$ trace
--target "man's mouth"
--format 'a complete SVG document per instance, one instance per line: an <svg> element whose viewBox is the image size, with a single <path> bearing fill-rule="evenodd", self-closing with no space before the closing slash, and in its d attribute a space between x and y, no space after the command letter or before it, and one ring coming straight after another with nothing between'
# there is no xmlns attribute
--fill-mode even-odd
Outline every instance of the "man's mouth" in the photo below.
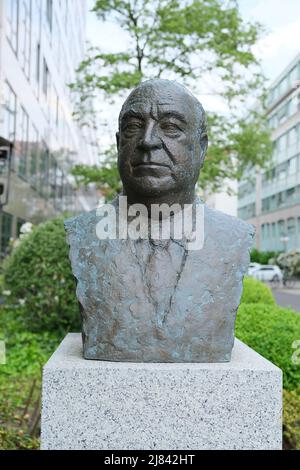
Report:
<svg viewBox="0 0 300 470"><path fill-rule="evenodd" d="M153 162L139 162L141 163L134 164L132 168L133 174L133 175L138 177L143 176L150 176L159 177L169 175L171 171L171 167L169 165L161 163Z"/></svg>
<svg viewBox="0 0 300 470"><path fill-rule="evenodd" d="M171 169L169 165L167 164L156 162L140 162L138 163L133 165L133 168L144 167L165 167Z"/></svg>

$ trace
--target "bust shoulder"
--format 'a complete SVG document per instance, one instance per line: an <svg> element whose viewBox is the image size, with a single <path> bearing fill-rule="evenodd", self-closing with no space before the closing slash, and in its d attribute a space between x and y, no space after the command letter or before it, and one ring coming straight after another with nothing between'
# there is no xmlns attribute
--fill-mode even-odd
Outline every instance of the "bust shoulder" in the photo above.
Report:
<svg viewBox="0 0 300 470"><path fill-rule="evenodd" d="M253 245L253 240L255 233L255 227L252 225L238 218L210 208L205 205L204 230L205 236L204 251L213 252L221 259L228 260L228 261L235 260L235 263L241 263L248 267L249 259L249 253Z"/></svg>
<svg viewBox="0 0 300 470"><path fill-rule="evenodd" d="M253 238L255 233L255 229L254 225L248 223L236 217L229 215L217 210L210 208L205 205L205 222L208 228L218 227L218 232L220 235L231 234L231 236L246 234Z"/></svg>
<svg viewBox="0 0 300 470"><path fill-rule="evenodd" d="M96 220L96 209L89 212L83 213L75 217L65 220L64 225L67 237L67 243L71 246L69 247L76 246L80 246L84 241L86 239L87 233L94 229L95 224Z"/></svg>

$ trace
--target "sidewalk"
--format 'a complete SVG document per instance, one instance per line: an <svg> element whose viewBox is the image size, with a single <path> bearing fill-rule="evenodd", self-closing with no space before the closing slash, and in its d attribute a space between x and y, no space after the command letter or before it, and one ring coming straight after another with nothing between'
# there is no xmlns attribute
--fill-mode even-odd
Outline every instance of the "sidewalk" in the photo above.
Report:
<svg viewBox="0 0 300 470"><path fill-rule="evenodd" d="M291 288L281 287L272 289L273 294L276 301L279 306L293 309L300 313L300 288L298 285L297 287Z"/></svg>

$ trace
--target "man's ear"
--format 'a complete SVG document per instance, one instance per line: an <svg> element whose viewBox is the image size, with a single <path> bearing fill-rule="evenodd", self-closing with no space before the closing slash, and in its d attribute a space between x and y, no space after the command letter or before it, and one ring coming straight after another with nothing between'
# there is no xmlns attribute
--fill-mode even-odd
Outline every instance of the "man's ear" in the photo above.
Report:
<svg viewBox="0 0 300 470"><path fill-rule="evenodd" d="M208 136L206 132L203 132L200 138L200 155L201 167L203 166L208 146Z"/></svg>
<svg viewBox="0 0 300 470"><path fill-rule="evenodd" d="M116 138L117 150L119 150L119 132L116 133Z"/></svg>

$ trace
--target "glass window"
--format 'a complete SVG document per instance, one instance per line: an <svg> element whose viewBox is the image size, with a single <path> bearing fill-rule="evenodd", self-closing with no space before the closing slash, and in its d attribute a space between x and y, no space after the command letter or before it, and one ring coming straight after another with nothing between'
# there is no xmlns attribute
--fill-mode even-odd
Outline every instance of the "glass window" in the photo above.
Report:
<svg viewBox="0 0 300 470"><path fill-rule="evenodd" d="M290 147L296 144L297 142L297 127L294 127L289 131L288 136L288 144Z"/></svg>
<svg viewBox="0 0 300 470"><path fill-rule="evenodd" d="M285 221L283 220L279 220L277 224L278 228L278 233L280 237L284 236L285 234Z"/></svg>
<svg viewBox="0 0 300 470"><path fill-rule="evenodd" d="M41 81L42 72L41 71L42 62L41 61L41 49L40 45L41 31L41 6L45 3L38 0L32 0L31 4L31 57L30 62L31 60L31 79L32 87L36 96L39 97L39 85Z"/></svg>
<svg viewBox="0 0 300 470"><path fill-rule="evenodd" d="M56 126L57 130L59 126L59 109L60 105L59 102L59 98L57 94L56 95L56 104L55 121Z"/></svg>
<svg viewBox="0 0 300 470"><path fill-rule="evenodd" d="M278 192L277 199L277 203L279 207L284 205L286 197L286 195L284 191L283 191L279 193Z"/></svg>
<svg viewBox="0 0 300 470"><path fill-rule="evenodd" d="M278 122L278 124L281 124L287 118L289 111L289 102L285 104L280 108L280 109L277 114Z"/></svg>
<svg viewBox="0 0 300 470"><path fill-rule="evenodd" d="M38 84L40 81L40 64L41 48L40 43L37 43L36 54L36 80Z"/></svg>
<svg viewBox="0 0 300 470"><path fill-rule="evenodd" d="M40 158L40 192L46 197L48 197L49 187L48 189L49 181L49 150L46 145L47 144L43 143Z"/></svg>
<svg viewBox="0 0 300 470"><path fill-rule="evenodd" d="M296 190L296 188L291 188L286 191L286 203L290 204L291 203L293 202L295 196Z"/></svg>
<svg viewBox="0 0 300 470"><path fill-rule="evenodd" d="M5 4L5 8L7 20L7 37L14 51L17 53L18 47L18 29L19 7L19 0L6 0Z"/></svg>
<svg viewBox="0 0 300 470"><path fill-rule="evenodd" d="M294 86L296 81L297 81L298 77L298 65L296 65L292 70L290 73L290 78L291 86Z"/></svg>
<svg viewBox="0 0 300 470"><path fill-rule="evenodd" d="M277 204L276 195L272 195L270 199L270 210L275 210L277 208Z"/></svg>
<svg viewBox="0 0 300 470"><path fill-rule="evenodd" d="M31 42L31 0L20 0L19 26L19 56L21 65L27 78L29 78L30 72L30 64Z"/></svg>
<svg viewBox="0 0 300 470"><path fill-rule="evenodd" d="M286 162L283 163L277 166L276 171L276 175L278 180L282 180L286 178L288 169L288 163Z"/></svg>
<svg viewBox="0 0 300 470"><path fill-rule="evenodd" d="M64 176L62 171L58 166L57 169L57 196L61 201L63 197L63 190L64 180Z"/></svg>
<svg viewBox="0 0 300 470"><path fill-rule="evenodd" d="M29 144L29 117L28 115L22 106L20 106L18 112L18 123L16 137L15 150L16 156L19 162L18 167L18 172L21 177L26 177L27 169L28 146Z"/></svg>
<svg viewBox="0 0 300 470"><path fill-rule="evenodd" d="M55 199L56 195L56 190L57 170L57 164L53 155L51 155L50 160L49 176L50 190L50 197L54 199Z"/></svg>
<svg viewBox="0 0 300 470"><path fill-rule="evenodd" d="M265 213L263 212L268 212L270 209L270 198L266 198L262 200L262 212Z"/></svg>
<svg viewBox="0 0 300 470"><path fill-rule="evenodd" d="M43 59L43 91L46 97L48 96L49 86L49 72L47 64L45 59Z"/></svg>
<svg viewBox="0 0 300 470"><path fill-rule="evenodd" d="M47 21L51 32L52 28L53 12L53 0L46 0L46 15Z"/></svg>
<svg viewBox="0 0 300 470"><path fill-rule="evenodd" d="M279 84L279 95L283 95L287 90L289 85L289 78L288 76L281 80L281 82Z"/></svg>
<svg viewBox="0 0 300 470"><path fill-rule="evenodd" d="M297 96L295 96L291 99L290 103L289 114L291 116L297 112L298 110L298 100Z"/></svg>
<svg viewBox="0 0 300 470"><path fill-rule="evenodd" d="M61 62L63 55L62 44L60 28L56 15L54 16L53 29L53 39L55 42L53 48L54 46L55 54L56 57L55 64L58 72L62 71L61 70Z"/></svg>
<svg viewBox="0 0 300 470"><path fill-rule="evenodd" d="M296 156L289 160L289 166L288 170L289 174L295 174L297 171L297 163L298 157Z"/></svg>
<svg viewBox="0 0 300 470"><path fill-rule="evenodd" d="M30 158L29 177L31 185L35 188L37 188L38 184L38 173L39 157L39 135L37 130L34 125L30 125L29 142L29 154Z"/></svg>
<svg viewBox="0 0 300 470"><path fill-rule="evenodd" d="M4 96L3 119L3 127L1 130L1 135L9 141L13 143L15 139L16 125L16 110L17 102L16 95L7 81L4 84Z"/></svg>
<svg viewBox="0 0 300 470"><path fill-rule="evenodd" d="M281 152L285 151L287 143L287 135L285 134L281 136L278 141L278 151Z"/></svg>
<svg viewBox="0 0 300 470"><path fill-rule="evenodd" d="M296 228L295 219L293 218L289 218L287 221L287 231L288 235L292 235L295 234Z"/></svg>
<svg viewBox="0 0 300 470"><path fill-rule="evenodd" d="M9 243L10 239L12 236L12 228L13 216L10 214L3 212L2 211L1 218L1 233L0 237L1 243L1 251L2 255L4 255L8 254Z"/></svg>

